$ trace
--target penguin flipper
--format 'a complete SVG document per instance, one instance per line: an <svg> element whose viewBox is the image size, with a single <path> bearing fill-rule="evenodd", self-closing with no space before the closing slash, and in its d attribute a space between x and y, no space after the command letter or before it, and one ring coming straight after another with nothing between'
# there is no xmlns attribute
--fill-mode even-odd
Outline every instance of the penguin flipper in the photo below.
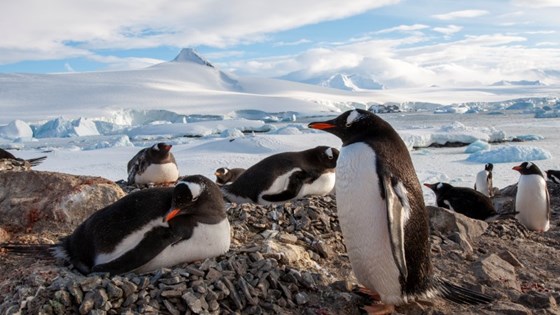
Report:
<svg viewBox="0 0 560 315"><path fill-rule="evenodd" d="M43 156L41 157L29 159L27 160L30 164L32 166L36 166L42 163L47 157L48 156Z"/></svg>
<svg viewBox="0 0 560 315"><path fill-rule="evenodd" d="M404 237L404 226L411 212L404 186L396 177L391 175L387 176L383 176L383 186L385 193L385 201L387 209L387 214L389 229L393 257L403 280L407 278L408 272L405 258Z"/></svg>
<svg viewBox="0 0 560 315"><path fill-rule="evenodd" d="M155 257L167 247L179 241L181 237L173 233L169 228L161 227L157 227L146 233L144 239L133 248L121 256L113 260L106 263L96 265L92 267L91 272L108 272L112 275L120 274L132 271L147 263Z"/></svg>
<svg viewBox="0 0 560 315"><path fill-rule="evenodd" d="M280 202L289 200L297 197L306 180L311 177L307 172L303 171L304 170L295 172L290 176L289 181L288 187L283 191L279 193L275 194L270 194L262 195L261 198L266 201L273 202Z"/></svg>

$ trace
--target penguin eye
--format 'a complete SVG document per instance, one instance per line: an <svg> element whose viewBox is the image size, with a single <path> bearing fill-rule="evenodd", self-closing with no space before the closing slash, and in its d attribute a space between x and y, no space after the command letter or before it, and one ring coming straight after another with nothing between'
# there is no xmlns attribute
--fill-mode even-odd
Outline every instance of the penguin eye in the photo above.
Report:
<svg viewBox="0 0 560 315"><path fill-rule="evenodd" d="M348 128L351 127L352 123L346 123L346 125L344 125Z"/></svg>
<svg viewBox="0 0 560 315"><path fill-rule="evenodd" d="M328 154L328 159L331 160L333 159L333 156L329 155Z"/></svg>
<svg viewBox="0 0 560 315"><path fill-rule="evenodd" d="M193 202L198 200L198 196L192 199Z"/></svg>

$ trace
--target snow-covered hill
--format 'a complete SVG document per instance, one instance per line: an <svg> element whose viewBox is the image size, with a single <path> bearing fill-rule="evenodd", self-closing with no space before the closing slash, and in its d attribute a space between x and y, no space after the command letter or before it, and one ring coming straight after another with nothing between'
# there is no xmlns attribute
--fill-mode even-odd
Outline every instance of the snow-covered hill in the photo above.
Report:
<svg viewBox="0 0 560 315"><path fill-rule="evenodd" d="M364 76L356 74L344 74L338 73L334 75L325 80L323 80L318 84L321 86L344 90L352 91L373 90L379 90L384 89L384 85L380 83L371 78Z"/></svg>

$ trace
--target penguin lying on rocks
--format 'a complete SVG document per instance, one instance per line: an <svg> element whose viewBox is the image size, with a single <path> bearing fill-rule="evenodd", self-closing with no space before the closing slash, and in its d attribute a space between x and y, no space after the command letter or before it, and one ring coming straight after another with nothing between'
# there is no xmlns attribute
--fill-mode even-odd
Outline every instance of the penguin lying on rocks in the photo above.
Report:
<svg viewBox="0 0 560 315"><path fill-rule="evenodd" d="M425 183L424 185L432 190L436 194L437 204L438 206L457 212L474 219L485 220L493 217L497 214L490 198L479 191L465 187L455 187L447 183L437 182L439 183L431 184Z"/></svg>
<svg viewBox="0 0 560 315"><path fill-rule="evenodd" d="M553 182L557 184L560 184L560 170L547 170L546 172L548 179L549 179Z"/></svg>
<svg viewBox="0 0 560 315"><path fill-rule="evenodd" d="M21 161L27 161L32 166L36 166L43 162L47 157L48 156L43 156L41 157L24 160L20 158L16 158L14 155L9 152L5 150L0 148L0 159L11 159Z"/></svg>
<svg viewBox="0 0 560 315"><path fill-rule="evenodd" d="M175 159L172 153L170 152L172 145L164 143L157 143L150 147L141 150L127 163L128 181L128 185L137 184L154 184L173 183L177 180L179 173Z"/></svg>
<svg viewBox="0 0 560 315"><path fill-rule="evenodd" d="M232 184L223 186L222 190L226 199L232 202L241 203L248 203L268 204L286 201L310 195L326 195L332 191L335 181L335 169L339 151L335 148L324 146L319 146L312 149L296 152L284 152L267 157L249 168L238 177Z"/></svg>
<svg viewBox="0 0 560 315"><path fill-rule="evenodd" d="M94 213L74 230L72 234L62 239L58 244L48 245L3 244L2 247L12 252L39 254L49 251L56 257L72 265L83 274L94 272L108 272L113 275L131 272L145 273L164 267L170 267L179 263L190 262L220 255L228 251L230 244L230 226L226 215L224 201L217 185L200 174L181 178L174 187L162 187L145 189L130 194L110 205Z"/></svg>
<svg viewBox="0 0 560 315"><path fill-rule="evenodd" d="M216 183L220 186L227 185L232 183L246 170L243 168L234 168L230 169L226 167L221 167L216 170L214 174L216 177Z"/></svg>
<svg viewBox="0 0 560 315"><path fill-rule="evenodd" d="M336 195L338 215L349 258L355 275L359 282L373 292L372 296L386 304L376 304L364 308L370 313L391 313L394 309L393 305L400 305L420 297L429 298L439 295L453 302L470 304L489 303L493 299L484 294L455 285L440 277L434 275L430 255L428 212L425 206L421 187L415 172L407 147L394 129L389 124L373 113L357 109L348 111L331 120L310 123L308 127L329 132L340 138L343 143L337 163Z"/></svg>

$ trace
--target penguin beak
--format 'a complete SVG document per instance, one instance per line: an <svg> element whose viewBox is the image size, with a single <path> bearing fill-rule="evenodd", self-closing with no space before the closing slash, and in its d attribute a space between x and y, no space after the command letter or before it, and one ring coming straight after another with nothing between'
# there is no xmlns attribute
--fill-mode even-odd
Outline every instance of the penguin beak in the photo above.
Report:
<svg viewBox="0 0 560 315"><path fill-rule="evenodd" d="M222 175L218 172L215 172L214 174L215 176L219 176Z"/></svg>
<svg viewBox="0 0 560 315"><path fill-rule="evenodd" d="M164 148L163 149L166 151L170 151L172 147L172 145L166 145L162 147Z"/></svg>
<svg viewBox="0 0 560 315"><path fill-rule="evenodd" d="M433 184L425 183L423 185L431 189L433 186Z"/></svg>
<svg viewBox="0 0 560 315"><path fill-rule="evenodd" d="M164 219L164 222L168 222L180 213L180 209L178 208L174 208L176 209L171 209L167 214Z"/></svg>
<svg viewBox="0 0 560 315"><path fill-rule="evenodd" d="M313 122L309 124L308 127L313 129L324 130L330 129L335 127L337 126L329 122Z"/></svg>
<svg viewBox="0 0 560 315"><path fill-rule="evenodd" d="M511 169L513 170L520 171L522 170L522 167L520 166L515 166Z"/></svg>

